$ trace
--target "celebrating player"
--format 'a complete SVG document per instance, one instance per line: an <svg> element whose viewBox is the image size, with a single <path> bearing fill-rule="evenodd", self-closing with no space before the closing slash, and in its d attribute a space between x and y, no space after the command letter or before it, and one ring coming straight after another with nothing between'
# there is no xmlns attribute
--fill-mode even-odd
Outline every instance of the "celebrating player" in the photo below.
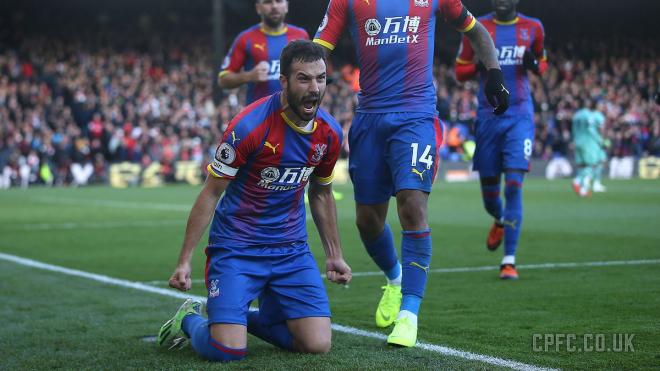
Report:
<svg viewBox="0 0 660 371"><path fill-rule="evenodd" d="M432 74L435 24L437 17L442 17L470 38L488 70L487 94L498 115L508 108L508 93L504 86L493 43L485 29L476 21L459 0L419 0L397 1L371 0L331 0L314 40L332 51L345 27L349 29L360 65L360 82L359 105L349 133L350 157L349 171L355 190L357 226L366 250L388 279L376 312L376 325L382 327L395 326L387 341L391 344L411 347L416 344L418 311L424 294L432 249L431 235L427 215L428 198L438 167L438 153L442 140L442 130L436 109L436 97ZM390 227L385 223L389 201L394 194L397 200L398 214L402 229L402 265L398 260Z"/></svg>
<svg viewBox="0 0 660 371"><path fill-rule="evenodd" d="M573 189L579 196L584 197L590 195L592 188L594 192L605 192L606 188L602 185L601 181L603 169L603 165L607 158L605 151L604 152L605 142L601 134L605 120L605 116L596 109L594 100L589 99L585 99L585 107L575 112L572 121L572 132L575 149L575 162L578 168L576 176L573 180Z"/></svg>
<svg viewBox="0 0 660 371"><path fill-rule="evenodd" d="M304 194L308 182L310 208L326 254L326 275L329 280L338 283L348 283L351 278L351 270L343 260L336 220L336 209L331 187L334 165L339 155L342 138L342 128L328 113L319 108L325 91L326 77L325 51L310 41L291 42L282 52L282 92L261 99L249 106L231 121L217 150L215 158L208 168L210 174L190 213L183 245L177 266L169 281L171 287L184 291L191 288L191 258L193 250L213 216L207 251L206 277L208 321L200 313L200 303L188 299L171 319L159 331L158 344L178 347L189 339L194 350L205 359L216 361L240 360L246 356L247 332L284 349L310 353L324 353L329 351L331 343L330 310L324 286L307 242ZM259 311L249 311L249 304L259 297Z"/></svg>
<svg viewBox="0 0 660 371"><path fill-rule="evenodd" d="M492 37L499 53L499 60L507 86L511 87L511 106L505 115L497 116L493 114L487 105L487 73L482 69L483 62L476 57L470 44L464 39L456 62L456 75L459 81L466 81L479 73L480 88L476 133L476 149L474 157L474 169L479 171L483 201L486 211L495 219L487 238L487 249L494 252L504 239L504 256L500 268L500 279L518 279L518 274L515 265L515 256L522 225L522 186L525 172L529 170L529 161L532 154L534 137L533 108L528 80L527 70L540 76L547 67L544 46L544 30L540 21L523 15L517 12L516 7L518 0L492 0L493 13L479 18ZM502 172L505 179L505 206L503 211L500 195Z"/></svg>
<svg viewBox="0 0 660 371"><path fill-rule="evenodd" d="M248 87L246 105L281 90L279 81L280 71L280 54L283 48L291 41L301 39L309 39L307 32L303 29L284 23L288 8L288 0L257 0L255 5L257 13L261 16L261 23L251 27L238 35L222 65L218 80L221 87L227 89L235 88L247 83Z"/></svg>

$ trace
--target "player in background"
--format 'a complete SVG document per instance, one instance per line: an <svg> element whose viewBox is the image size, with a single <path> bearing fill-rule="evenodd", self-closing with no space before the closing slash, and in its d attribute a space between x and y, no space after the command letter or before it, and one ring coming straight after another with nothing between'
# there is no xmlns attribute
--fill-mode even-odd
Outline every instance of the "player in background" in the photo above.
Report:
<svg viewBox="0 0 660 371"><path fill-rule="evenodd" d="M340 152L342 133L340 125L326 112L319 108L325 91L326 75L325 52L321 47L309 41L298 40L289 44L282 52L282 73L280 80L284 91L261 99L247 107L230 122L212 163L208 165L209 175L190 213L182 248L176 268L169 281L171 287L184 291L191 289L191 259L193 251L208 224L212 219L207 250L206 279L208 294L207 306L208 320L200 314L201 303L187 299L172 319L162 326L158 338L159 345L178 347L190 340L195 351L205 359L216 361L240 360L246 356L247 332L284 349L309 353L327 353L331 345L331 325L328 299L319 271L307 244L306 221L304 201L305 187L309 183L309 204L326 256L326 276L330 281L344 284L351 280L351 270L343 260L336 220L336 209L331 186L335 164ZM250 302L259 298L259 311L249 311Z"/></svg>
<svg viewBox="0 0 660 371"><path fill-rule="evenodd" d="M470 44L464 39L461 45L455 68L457 79L462 82L478 75L480 86L476 130L476 148L474 158L474 169L479 172L484 209L495 219L486 242L488 250L495 251L504 239L504 255L500 267L500 279L518 279L518 274L515 265L515 256L522 225L523 210L522 199L522 186L525 172L529 171L529 161L533 151L534 137L533 106L527 72L542 75L547 67L544 45L544 30L540 21L517 12L518 0L491 0L494 12L479 18L494 40L506 85L511 93L509 110L504 115L496 116L489 109L487 97L484 93L487 80L482 61L476 56ZM504 208L500 196L502 179L504 173Z"/></svg>
<svg viewBox="0 0 660 371"><path fill-rule="evenodd" d="M396 324L387 340L389 344L411 347L416 344L418 313L425 290L432 250L431 234L427 213L428 198L438 167L438 153L443 137L443 130L436 111L436 95L432 75L436 18L445 19L470 39L488 70L487 94L498 115L508 108L508 92L504 87L495 49L487 31L472 16L459 0L417 0L397 1L375 0L331 0L314 40L332 51L345 28L349 30L355 49L360 69L360 88L358 108L349 133L349 172L354 186L356 205L356 225L368 253L388 279L376 312L376 323L380 328ZM391 196L396 196L398 215L402 230L401 263L399 262L390 227L385 221Z"/></svg>
<svg viewBox="0 0 660 371"><path fill-rule="evenodd" d="M283 48L292 40L309 39L307 32L303 29L284 23L288 8L288 0L256 0L255 8L261 19L261 23L251 27L239 34L232 45L221 67L218 79L220 87L227 89L236 88L246 83L248 87L245 106L253 102L281 90L279 81L280 71L280 54Z"/></svg>
<svg viewBox="0 0 660 371"><path fill-rule="evenodd" d="M573 180L573 189L579 196L584 197L589 196L592 190L595 192L605 192L607 188L602 185L601 181L604 163L608 159L604 149L607 143L603 138L602 133L605 121L605 117L596 107L595 101L588 98L584 100L584 107L575 112L572 121L572 132L575 149L575 163L578 168L576 176Z"/></svg>

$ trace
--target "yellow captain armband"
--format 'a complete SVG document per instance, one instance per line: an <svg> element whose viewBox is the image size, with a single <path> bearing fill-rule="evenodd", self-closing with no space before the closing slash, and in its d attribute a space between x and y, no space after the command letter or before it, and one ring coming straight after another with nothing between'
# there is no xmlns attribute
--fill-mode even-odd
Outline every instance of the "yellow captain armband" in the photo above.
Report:
<svg viewBox="0 0 660 371"><path fill-rule="evenodd" d="M472 64L475 62L471 61L464 60L460 58L456 58L456 63L459 64L463 65Z"/></svg>
<svg viewBox="0 0 660 371"><path fill-rule="evenodd" d="M323 46L330 50L334 50L335 46L332 44L319 38L315 38L313 41L313 42Z"/></svg>
<svg viewBox="0 0 660 371"><path fill-rule="evenodd" d="M327 185L331 184L334 178L334 169L331 175L327 177L323 177L313 176L314 181L318 184L323 185Z"/></svg>
<svg viewBox="0 0 660 371"><path fill-rule="evenodd" d="M461 29L460 27L458 30L459 32L464 33L469 31L472 29L473 29L477 22L476 18L472 17L472 19L468 26L465 26L467 27Z"/></svg>
<svg viewBox="0 0 660 371"><path fill-rule="evenodd" d="M208 164L207 166L207 170L209 174L210 175L216 178L221 178L225 177L223 175L218 173L211 165L212 164Z"/></svg>

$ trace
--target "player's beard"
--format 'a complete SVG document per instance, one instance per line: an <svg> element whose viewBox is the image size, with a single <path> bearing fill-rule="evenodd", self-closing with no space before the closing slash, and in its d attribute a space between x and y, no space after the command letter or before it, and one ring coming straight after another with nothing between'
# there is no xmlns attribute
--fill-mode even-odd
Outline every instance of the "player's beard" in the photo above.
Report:
<svg viewBox="0 0 660 371"><path fill-rule="evenodd" d="M270 28L275 29L279 28L283 23L284 21L284 15L280 13L275 14L275 15L271 14L265 15L263 18L264 23Z"/></svg>
<svg viewBox="0 0 660 371"><path fill-rule="evenodd" d="M315 118L316 115L324 94L324 92L320 93L314 93L306 94L302 96L298 96L289 90L287 93L287 100L288 104L297 116L303 121L309 121ZM311 113L304 108L305 104L309 104L311 100L314 102Z"/></svg>

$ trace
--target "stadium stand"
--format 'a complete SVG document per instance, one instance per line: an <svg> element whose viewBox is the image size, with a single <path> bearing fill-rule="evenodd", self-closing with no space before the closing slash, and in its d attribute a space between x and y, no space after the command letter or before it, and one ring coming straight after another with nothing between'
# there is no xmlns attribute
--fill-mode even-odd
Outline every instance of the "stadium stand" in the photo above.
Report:
<svg viewBox="0 0 660 371"><path fill-rule="evenodd" d="M107 183L110 164L127 163L137 164L139 173L156 163L165 181L177 181L176 166L182 163L196 168L194 175L202 178L204 164L215 149L216 142L230 118L242 109L243 91L228 91L217 106L211 97L214 71L210 58L209 46L198 41L124 48L94 47L87 43L42 37L24 40L19 48L4 48L0 54L0 188L37 183L80 186L92 182ZM581 98L589 97L601 103L607 117L606 134L612 144L608 151L610 157L635 158L660 155L660 108L653 103L653 95L660 86L658 57L651 41L621 39L608 43L584 39L549 48L549 69L544 79L532 78L537 130L533 157L544 160L572 157L570 130L572 113L577 109ZM472 138L476 113L476 83L457 84L451 67L437 64L438 112L447 125L448 139L441 154L446 161L468 161L463 144ZM334 69L334 83L328 88L324 104L348 132L356 103L355 93L359 72L347 64Z"/></svg>

